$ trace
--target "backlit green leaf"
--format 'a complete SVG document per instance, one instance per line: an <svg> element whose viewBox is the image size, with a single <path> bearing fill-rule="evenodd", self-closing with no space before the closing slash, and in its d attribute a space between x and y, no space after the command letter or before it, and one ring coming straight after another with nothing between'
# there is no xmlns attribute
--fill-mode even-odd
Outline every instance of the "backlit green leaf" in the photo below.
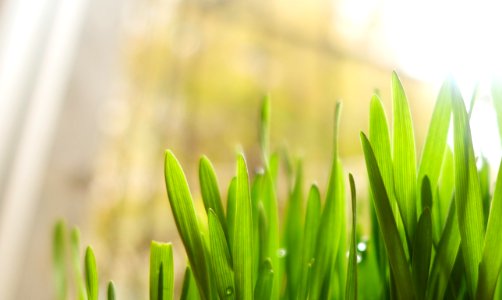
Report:
<svg viewBox="0 0 502 300"><path fill-rule="evenodd" d="M263 300L272 299L272 292L274 277L274 272L272 266L271 260L266 258L261 265L260 268L254 294L254 300Z"/></svg>
<svg viewBox="0 0 502 300"><path fill-rule="evenodd" d="M53 235L53 262L54 278L56 286L56 298L60 300L66 299L67 289L67 284L65 268L65 261L66 241L65 243L66 227L64 221L60 220L56 224L54 228Z"/></svg>
<svg viewBox="0 0 502 300"><path fill-rule="evenodd" d="M356 205L356 192L354 180L352 174L349 174L349 179L351 192L352 216L352 226L350 247L349 254L349 261L347 271L347 280L345 294L345 299L357 299L357 263L356 240L356 218L357 214Z"/></svg>
<svg viewBox="0 0 502 300"><path fill-rule="evenodd" d="M418 299L425 299L431 259L432 243L432 224L429 206L426 206L423 211L418 223L413 245L414 247L412 261L412 274L415 285L415 292Z"/></svg>
<svg viewBox="0 0 502 300"><path fill-rule="evenodd" d="M93 251L90 246L86 248L85 257L85 263L86 283L88 300L98 300L99 286L98 275L95 256Z"/></svg>
<svg viewBox="0 0 502 300"><path fill-rule="evenodd" d="M116 298L116 294L114 285L113 281L110 281L107 288L107 300L115 300Z"/></svg>
<svg viewBox="0 0 502 300"><path fill-rule="evenodd" d="M152 241L150 247L150 275L149 279L150 283L150 300L168 300L173 298L174 286L174 271L172 247L171 243L163 243Z"/></svg>
<svg viewBox="0 0 502 300"><path fill-rule="evenodd" d="M80 233L78 228L73 228L70 233L70 241L73 272L74 276L76 291L76 298L79 300L87 300L86 293L86 287L84 278L82 273L80 251Z"/></svg>
<svg viewBox="0 0 502 300"><path fill-rule="evenodd" d="M185 272L180 300L196 300L201 299L200 296L197 285L194 278L190 267L188 265L185 271Z"/></svg>

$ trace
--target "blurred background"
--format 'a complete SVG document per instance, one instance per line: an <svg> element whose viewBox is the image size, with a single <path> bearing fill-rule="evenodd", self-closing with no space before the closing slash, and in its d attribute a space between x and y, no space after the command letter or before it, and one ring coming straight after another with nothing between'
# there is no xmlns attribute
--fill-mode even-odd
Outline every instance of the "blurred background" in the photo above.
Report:
<svg viewBox="0 0 502 300"><path fill-rule="evenodd" d="M245 151L251 171L260 166L258 139L259 105L264 94L272 97L271 146L277 150L287 148L292 157L303 158L307 182L318 181L324 191L330 163L333 110L337 100L343 101L340 139L341 155L346 170L355 173L361 198L365 202L366 184L358 132L367 131L370 96L376 92L380 93L390 118L390 74L396 69L405 86L414 120L418 154L421 149L439 86L445 77L453 74L469 102L476 84L480 83L472 122L477 152L498 163L501 153L496 122L485 83L500 70L502 47L499 30L502 26L501 9L495 1L328 0L270 0L0 0L0 299L53 299L51 243L53 224L60 218L81 229L82 245L92 244L95 250L102 284L113 278L120 299L147 299L149 240L173 241L176 267L183 270L185 260L170 211L163 180L163 157L165 149L172 148L184 168L197 205L201 207L197 171L198 158L204 153L211 159L218 173L220 184L225 187L233 175L235 152L239 147Z"/></svg>

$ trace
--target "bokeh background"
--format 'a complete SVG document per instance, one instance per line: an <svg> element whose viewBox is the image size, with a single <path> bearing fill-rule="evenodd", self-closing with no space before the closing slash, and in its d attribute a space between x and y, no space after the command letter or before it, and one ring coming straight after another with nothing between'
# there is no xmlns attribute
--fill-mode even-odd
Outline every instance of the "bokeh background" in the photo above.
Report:
<svg viewBox="0 0 502 300"><path fill-rule="evenodd" d="M114 279L120 299L147 299L149 240L173 241L177 269L185 266L184 253L172 219L163 180L163 155L166 148L172 149L183 165L197 205L201 206L197 177L198 158L205 153L213 162L224 187L233 175L236 148L245 150L251 171L259 167L258 140L258 113L262 97L267 94L272 98L271 144L274 150L287 149L292 157L303 158L307 182L318 181L323 191L329 170L333 115L336 100L343 102L340 138L340 150L345 169L355 174L362 203L366 201L366 183L358 132L367 130L370 97L375 93L380 94L391 119L390 78L392 70L397 70L407 91L414 122L418 153L420 153L437 92L443 79L451 75L456 78L468 103L478 82L477 101L472 118L477 153L486 155L492 162L500 160L500 146L495 118L485 84L501 70L500 17L501 9L496 1L300 0L291 1L277 0L0 0L0 299L53 299L51 238L53 224L60 218L81 229L82 245L92 244L96 253L103 291L106 281Z"/></svg>

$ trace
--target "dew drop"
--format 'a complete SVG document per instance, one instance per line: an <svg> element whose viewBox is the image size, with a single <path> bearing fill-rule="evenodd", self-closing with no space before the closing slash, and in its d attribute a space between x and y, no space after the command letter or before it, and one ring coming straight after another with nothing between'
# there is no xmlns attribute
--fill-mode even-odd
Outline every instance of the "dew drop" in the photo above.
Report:
<svg viewBox="0 0 502 300"><path fill-rule="evenodd" d="M284 258L287 254L287 250L285 248L282 248L278 249L276 254L278 258Z"/></svg>
<svg viewBox="0 0 502 300"><path fill-rule="evenodd" d="M362 252L366 251L367 247L366 243L364 242L359 242L357 245L357 249L361 252Z"/></svg>
<svg viewBox="0 0 502 300"><path fill-rule="evenodd" d="M362 256L359 254L357 254L357 263L361 263L362 261Z"/></svg>
<svg viewBox="0 0 502 300"><path fill-rule="evenodd" d="M234 291L235 290L231 287L227 287L225 291L226 296L230 296L233 295Z"/></svg>

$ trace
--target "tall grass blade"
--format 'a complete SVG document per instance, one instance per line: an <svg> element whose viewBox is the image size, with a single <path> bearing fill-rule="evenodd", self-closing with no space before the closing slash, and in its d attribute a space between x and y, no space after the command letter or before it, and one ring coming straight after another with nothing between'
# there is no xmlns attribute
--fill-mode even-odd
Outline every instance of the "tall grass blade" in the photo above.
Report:
<svg viewBox="0 0 502 300"><path fill-rule="evenodd" d="M339 178L338 140L338 132L341 108L341 103L337 103L335 108L334 131L332 157L332 163L327 192L325 205L322 214L317 236L317 247L315 255L316 260L313 266L312 273L312 279L310 289L310 296L313 300L321 296L322 286L327 279L329 283L329 274L337 254L342 232L342 228L343 218L345 213L343 197L339 197L340 193L340 189L343 185L343 178Z"/></svg>
<svg viewBox="0 0 502 300"><path fill-rule="evenodd" d="M301 264L301 273L298 296L298 299L307 299L308 294L309 278L313 264L315 264L314 256L317 245L316 243L317 239L317 234L320 221L321 211L321 202L319 189L316 185L312 185L310 189L307 201L307 205L303 235L303 244Z"/></svg>
<svg viewBox="0 0 502 300"><path fill-rule="evenodd" d="M233 253L233 244L234 226L235 216L236 194L236 185L237 181L235 176L234 176L231 181L228 188L227 197L227 201L226 220L228 232L228 241L230 252Z"/></svg>
<svg viewBox="0 0 502 300"><path fill-rule="evenodd" d="M479 282L476 297L478 299L492 299L494 294L495 290L502 266L502 233L501 235L502 221L502 162L500 163L497 180L491 206L484 244L482 260L480 265Z"/></svg>
<svg viewBox="0 0 502 300"><path fill-rule="evenodd" d="M426 206L423 211L418 223L413 245L414 247L412 261L412 274L415 285L415 293L418 299L425 299L431 259L432 243L432 224L429 206Z"/></svg>
<svg viewBox="0 0 502 300"><path fill-rule="evenodd" d="M217 177L214 168L209 159L204 155L199 162L199 179L202 197L207 215L210 208L213 210L218 218L226 237L228 237L227 226L224 212L220 194L218 186Z"/></svg>
<svg viewBox="0 0 502 300"><path fill-rule="evenodd" d="M60 220L56 224L53 231L53 263L54 277L56 288L56 299L62 300L66 299L67 291L67 282L65 262L66 244L65 239L66 231L66 227L64 221Z"/></svg>
<svg viewBox="0 0 502 300"><path fill-rule="evenodd" d="M98 275L95 256L93 251L90 246L86 248L85 257L85 266L86 280L87 294L88 300L98 300L99 288L99 284Z"/></svg>
<svg viewBox="0 0 502 300"><path fill-rule="evenodd" d="M168 300L173 298L174 290L174 268L172 246L170 243L163 243L152 241L150 247L150 273L149 282L150 292L150 300Z"/></svg>
<svg viewBox="0 0 502 300"><path fill-rule="evenodd" d="M255 256L253 252L254 248L252 236L253 225L252 220L252 211L249 185L248 172L245 160L243 155L239 154L237 158L236 195L235 212L235 221L238 221L239 226L234 228L233 243L233 259L235 276L236 298L245 300L253 298L253 263L252 258Z"/></svg>
<svg viewBox="0 0 502 300"><path fill-rule="evenodd" d="M453 152L448 146L445 151L437 192L436 201L433 201L433 213L434 241L436 245L440 238L448 216L449 207L453 197L455 180L454 169L454 163Z"/></svg>
<svg viewBox="0 0 502 300"><path fill-rule="evenodd" d="M416 154L412 120L410 111L405 93L397 74L393 71L392 78L393 118L393 164L395 191L406 232L409 246L414 234L417 220L416 205Z"/></svg>
<svg viewBox="0 0 502 300"><path fill-rule="evenodd" d="M72 262L73 271L75 283L76 295L76 299L81 300L87 300L86 294L86 290L85 281L82 273L80 251L80 233L78 228L72 228L70 235L70 242Z"/></svg>
<svg viewBox="0 0 502 300"><path fill-rule="evenodd" d="M352 299L357 300L357 263L356 240L356 218L357 214L356 203L356 190L353 176L349 173L349 179L351 194L352 221L352 226L350 246L349 255L349 259L347 271L347 280L345 294L345 299L349 300Z"/></svg>
<svg viewBox="0 0 502 300"><path fill-rule="evenodd" d="M177 227L186 250L188 258L201 294L204 299L209 299L210 291L206 260L203 250L202 239L200 234L199 227L192 200L192 197L185 176L179 163L171 151L167 150L165 154L165 179L168 196Z"/></svg>
<svg viewBox="0 0 502 300"><path fill-rule="evenodd" d="M271 261L270 259L266 259L261 264L255 289L254 294L254 300L263 300L272 299L272 292L274 277L274 273Z"/></svg>
<svg viewBox="0 0 502 300"><path fill-rule="evenodd" d="M115 300L116 298L116 294L114 285L113 281L110 281L107 287L107 300Z"/></svg>
<svg viewBox="0 0 502 300"><path fill-rule="evenodd" d="M264 162L266 167L269 167L270 135L270 121L271 109L270 98L268 95L263 98L260 115L260 144Z"/></svg>
<svg viewBox="0 0 502 300"><path fill-rule="evenodd" d="M211 258L212 274L216 285L216 289L220 299L235 299L234 272L233 274L231 259L229 250L223 230L217 215L211 208L208 215L209 229L209 235Z"/></svg>
<svg viewBox="0 0 502 300"><path fill-rule="evenodd" d="M458 88L454 87L452 91L453 102L454 126L455 193L456 205L459 227L461 238L461 244L466 272L466 276L469 295L474 298L477 284L479 264L482 256L484 236L485 233L483 211L479 179L477 170L467 112Z"/></svg>
<svg viewBox="0 0 502 300"><path fill-rule="evenodd" d="M197 284L196 283L192 273L191 268L187 266L184 277L180 300L196 300L201 299Z"/></svg>
<svg viewBox="0 0 502 300"><path fill-rule="evenodd" d="M396 223L394 219L388 196L383 181L374 153L369 141L365 135L361 132L361 140L365 157L367 170L379 225L380 226L391 269L395 277L396 286L398 290L399 297L403 299L414 299L412 280L410 271L401 240L399 234Z"/></svg>

